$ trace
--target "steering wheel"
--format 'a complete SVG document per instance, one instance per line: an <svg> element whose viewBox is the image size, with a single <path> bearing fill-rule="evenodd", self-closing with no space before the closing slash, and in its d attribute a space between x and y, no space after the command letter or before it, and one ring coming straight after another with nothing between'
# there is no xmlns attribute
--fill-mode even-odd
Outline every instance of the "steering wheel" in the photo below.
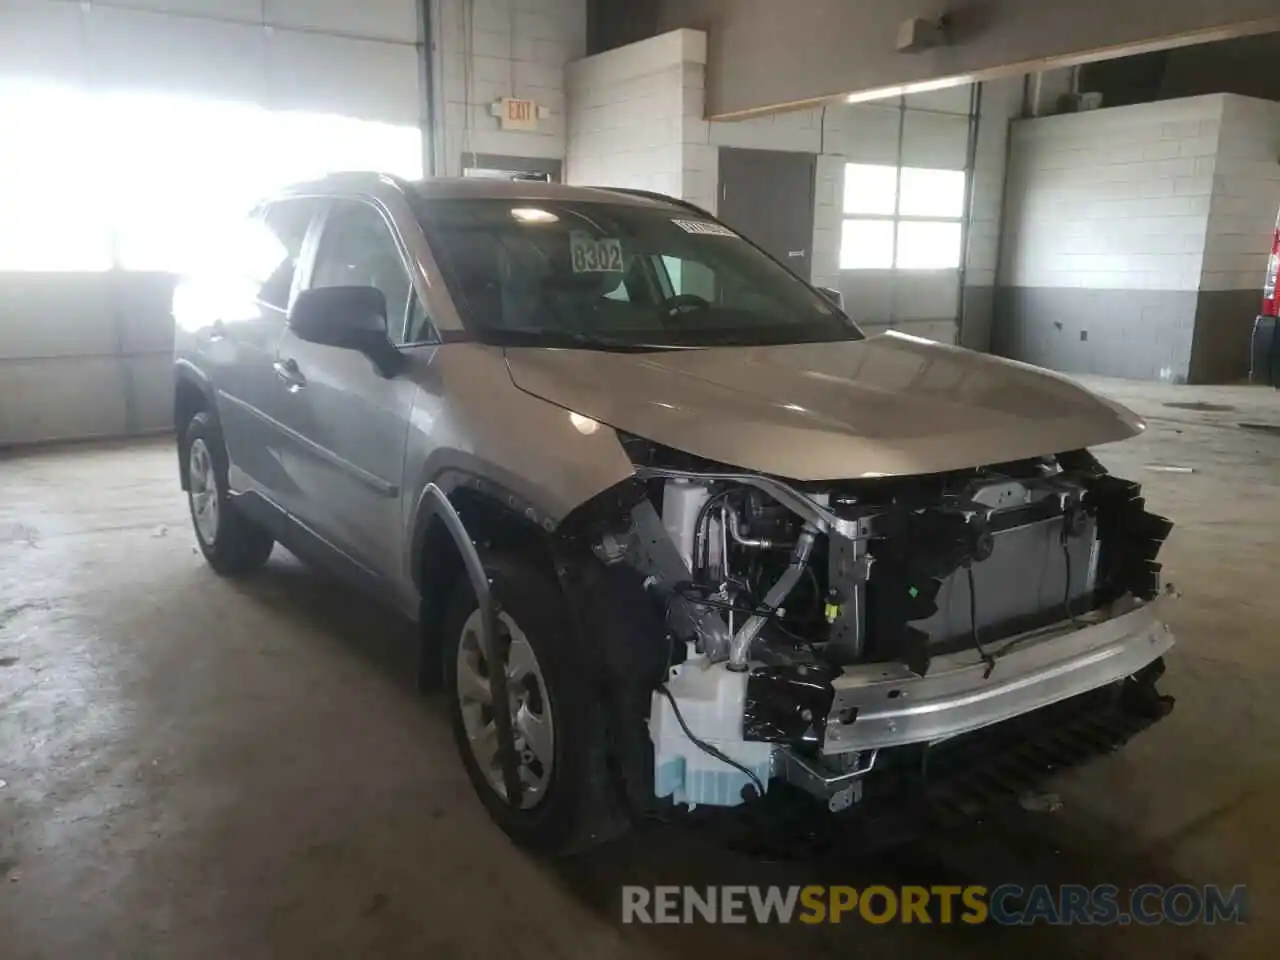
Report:
<svg viewBox="0 0 1280 960"><path fill-rule="evenodd" d="M710 306L710 301L700 295L689 293L681 293L666 299L663 304L666 313L673 315L683 309L697 310L706 308Z"/></svg>

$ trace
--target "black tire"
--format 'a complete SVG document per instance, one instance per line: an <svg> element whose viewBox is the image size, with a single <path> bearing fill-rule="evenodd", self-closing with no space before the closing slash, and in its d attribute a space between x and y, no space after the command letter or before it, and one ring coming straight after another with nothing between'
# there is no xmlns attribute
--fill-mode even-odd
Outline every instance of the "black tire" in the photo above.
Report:
<svg viewBox="0 0 1280 960"><path fill-rule="evenodd" d="M450 600L443 627L442 665L455 741L471 783L495 822L519 845L549 856L577 853L615 838L628 828L607 763L607 736L603 713L590 678L589 661L564 610L561 591L555 580L533 563L515 554L494 554L485 561L497 602L525 634L545 681L555 727L553 767L549 786L534 807L515 809L494 788L479 767L468 740L457 689L457 663L463 627L478 605L466 576L462 576Z"/></svg>
<svg viewBox="0 0 1280 960"><path fill-rule="evenodd" d="M228 462L225 446L217 420L208 411L201 411L192 418L184 435L183 450L183 468L188 480L188 500L196 539L201 551L212 568L221 575L229 577L245 576L258 570L267 562L275 542L269 533L240 513L230 495L227 478ZM201 522L197 517L197 500L192 488L192 452L198 440L211 461L211 475L216 495L216 518L212 533L209 537L201 531Z"/></svg>

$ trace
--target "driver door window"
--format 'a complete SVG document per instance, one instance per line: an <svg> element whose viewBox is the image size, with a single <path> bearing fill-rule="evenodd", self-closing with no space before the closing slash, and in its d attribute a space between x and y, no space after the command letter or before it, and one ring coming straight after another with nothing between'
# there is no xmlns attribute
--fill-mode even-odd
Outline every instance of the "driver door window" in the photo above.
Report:
<svg viewBox="0 0 1280 960"><path fill-rule="evenodd" d="M342 286L372 286L382 291L386 299L388 319L388 334L393 342L398 344L404 341L412 284L389 226L373 206L354 200L338 200L330 212L325 223L310 282L310 288Z"/></svg>

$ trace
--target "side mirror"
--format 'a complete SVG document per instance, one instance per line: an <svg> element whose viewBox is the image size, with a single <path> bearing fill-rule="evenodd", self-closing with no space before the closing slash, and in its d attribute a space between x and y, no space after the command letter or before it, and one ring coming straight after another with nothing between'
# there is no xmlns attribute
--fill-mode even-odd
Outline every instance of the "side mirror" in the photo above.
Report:
<svg viewBox="0 0 1280 960"><path fill-rule="evenodd" d="M838 289L827 287L816 287L817 291L836 306L843 312L844 310L844 302L843 293Z"/></svg>
<svg viewBox="0 0 1280 960"><path fill-rule="evenodd" d="M288 314L288 325L295 335L307 342L359 351L369 357L383 376L392 376L398 371L401 355L388 338L386 301L382 291L373 286L338 286L312 289L300 292Z"/></svg>

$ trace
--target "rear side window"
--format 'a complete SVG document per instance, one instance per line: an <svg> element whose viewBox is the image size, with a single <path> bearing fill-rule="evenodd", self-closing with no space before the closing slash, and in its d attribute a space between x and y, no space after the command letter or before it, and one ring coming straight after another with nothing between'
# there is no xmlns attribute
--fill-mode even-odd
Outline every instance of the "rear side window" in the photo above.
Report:
<svg viewBox="0 0 1280 960"><path fill-rule="evenodd" d="M255 276L263 279L256 297L261 303L287 311L295 273L308 227L316 208L314 201L300 198L274 202L266 206L258 215L256 232L260 237L261 253L254 270Z"/></svg>
<svg viewBox="0 0 1280 960"><path fill-rule="evenodd" d="M411 289L411 281L390 228L375 208L361 201L341 200L336 202L325 223L309 285L313 288L340 286L372 286L382 291L386 299L388 319L388 332L394 341L402 343Z"/></svg>

